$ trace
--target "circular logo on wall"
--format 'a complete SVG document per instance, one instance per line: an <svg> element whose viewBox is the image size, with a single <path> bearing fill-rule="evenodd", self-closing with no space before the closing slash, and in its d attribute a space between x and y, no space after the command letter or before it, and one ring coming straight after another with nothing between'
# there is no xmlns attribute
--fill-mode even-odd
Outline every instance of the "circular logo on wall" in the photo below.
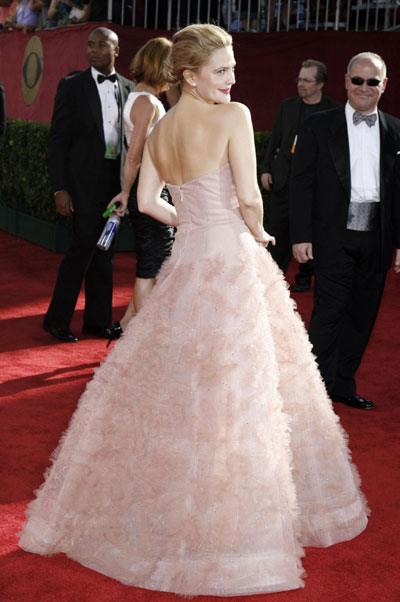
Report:
<svg viewBox="0 0 400 602"><path fill-rule="evenodd" d="M35 35L28 42L24 54L22 68L21 79L23 96L26 103L29 105L33 104L39 91L41 83L43 71L43 49L41 41L39 37Z"/></svg>

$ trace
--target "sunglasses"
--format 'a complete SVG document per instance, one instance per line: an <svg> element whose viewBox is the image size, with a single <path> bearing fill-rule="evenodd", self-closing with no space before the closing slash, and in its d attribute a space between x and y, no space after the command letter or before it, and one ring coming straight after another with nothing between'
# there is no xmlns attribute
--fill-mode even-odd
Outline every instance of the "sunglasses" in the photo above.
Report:
<svg viewBox="0 0 400 602"><path fill-rule="evenodd" d="M349 75L349 78L352 84L358 86L362 86L365 81L369 87L377 87L381 82L382 81L374 78L366 79L364 79L358 76L350 77Z"/></svg>

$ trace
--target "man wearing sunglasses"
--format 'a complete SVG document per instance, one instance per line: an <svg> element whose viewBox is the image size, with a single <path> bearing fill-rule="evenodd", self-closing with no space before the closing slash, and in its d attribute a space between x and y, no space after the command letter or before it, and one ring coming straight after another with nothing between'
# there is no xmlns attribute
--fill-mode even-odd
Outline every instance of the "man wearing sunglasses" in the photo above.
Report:
<svg viewBox="0 0 400 602"><path fill-rule="evenodd" d="M380 56L370 52L363 52L350 59L345 79L348 101L345 107L319 113L305 122L299 133L293 161L289 203L293 256L302 263L314 258L315 279L314 306L310 323L309 334L322 376L332 400L359 409L371 409L375 404L357 394L355 376L368 342L379 307L387 270L391 266L394 234L396 248L395 271L400 273L400 120L377 109L378 102L386 87L386 65Z"/></svg>
<svg viewBox="0 0 400 602"><path fill-rule="evenodd" d="M288 203L290 170L298 131L301 123L309 116L319 111L323 111L340 105L323 94L327 81L327 69L324 63L312 59L308 59L302 62L300 71L296 79L298 95L284 100L280 104L262 166L261 182L265 189L272 192L270 199L269 212L268 232L276 238L276 245L267 247L277 264L284 272L288 269L292 255L290 236ZM304 292L310 289L313 270L312 264L308 262L300 265L299 273L295 276L295 284L291 289L297 292Z"/></svg>

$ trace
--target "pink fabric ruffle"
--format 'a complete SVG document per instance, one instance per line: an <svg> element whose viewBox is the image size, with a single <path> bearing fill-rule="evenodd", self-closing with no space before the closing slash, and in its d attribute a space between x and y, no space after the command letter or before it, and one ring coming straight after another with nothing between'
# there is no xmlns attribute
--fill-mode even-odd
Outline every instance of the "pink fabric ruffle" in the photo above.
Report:
<svg viewBox="0 0 400 602"><path fill-rule="evenodd" d="M147 304L134 319L89 384L53 458L53 464L27 513L29 518L20 538L20 547L39 554L64 553L84 565L129 585L187 595L239 595L281 591L302 587L301 546L326 546L355 537L367 526L367 508L359 487L359 478L349 456L346 437L331 406L317 368L303 324L295 310L282 275L266 250L255 243L237 209L228 166L179 187L169 186L181 220L172 255L164 264Z"/></svg>

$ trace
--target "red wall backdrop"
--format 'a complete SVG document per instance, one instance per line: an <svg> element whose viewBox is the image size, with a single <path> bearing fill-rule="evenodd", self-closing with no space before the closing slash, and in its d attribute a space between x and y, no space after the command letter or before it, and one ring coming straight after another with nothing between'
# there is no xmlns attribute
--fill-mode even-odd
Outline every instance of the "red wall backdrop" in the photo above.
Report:
<svg viewBox="0 0 400 602"><path fill-rule="evenodd" d="M296 94L295 78L302 60L312 58L324 61L328 65L329 77L327 94L339 101L345 102L343 78L349 58L358 52L370 50L382 55L388 66L389 83L380 105L383 110L400 117L400 35L395 32L376 32L368 33L354 32L314 32L264 33L246 33L234 34L234 45L237 62L237 83L233 90L232 99L247 104L252 112L255 131L270 129L280 101L284 98ZM0 79L5 85L8 117L50 122L53 103L58 80L72 71L87 68L86 45L89 32L100 24L90 23L73 27L37 32L43 47L43 72L39 92L33 104L29 105L25 102L22 91L23 58L26 46L31 36L20 32L0 34ZM165 32L124 26L110 25L120 37L120 56L117 61L117 71L129 77L128 65L136 50L148 39L157 35L170 35Z"/></svg>

